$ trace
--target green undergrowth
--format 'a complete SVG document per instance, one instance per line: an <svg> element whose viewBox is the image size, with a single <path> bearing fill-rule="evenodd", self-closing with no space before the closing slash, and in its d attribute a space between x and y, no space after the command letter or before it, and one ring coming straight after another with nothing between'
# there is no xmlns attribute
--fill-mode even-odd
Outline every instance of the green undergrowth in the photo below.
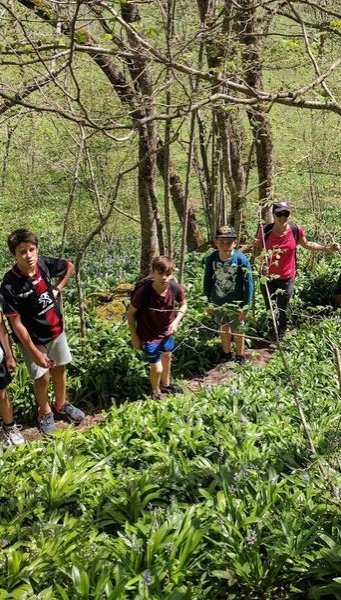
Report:
<svg viewBox="0 0 341 600"><path fill-rule="evenodd" d="M68 386L71 399L90 413L127 401L136 401L149 392L148 369L141 354L132 348L128 328L124 318L118 323L107 322L99 319L89 310L87 314L88 335L84 341L80 339L75 289L70 285L65 294L64 304L67 335L73 355L73 361L68 370ZM206 314L207 302L202 293L203 255L193 253L187 257L185 282L189 308L176 336L176 346L173 356L172 372L175 378L180 380L204 373L218 361L220 347L214 319ZM291 327L300 327L305 324L312 325L323 315L330 314L332 289L338 276L338 258L331 256L328 261L322 261L309 270L300 258L301 268L296 284L296 291L292 306ZM90 293L99 288L100 279L103 291L110 291L124 281L133 281L133 271L126 273L126 279L122 279L121 267L117 261L117 253L123 250L119 245L106 259L102 250L93 259L101 258L100 269L90 257L85 266L85 292ZM10 388L11 397L21 421L32 421L36 414L32 385L25 368L20 362ZM255 302L247 323L248 344L251 349L255 344L254 338L266 337L266 316L261 294L257 288ZM122 255L123 264L132 264L129 252ZM96 286L93 280L97 272L98 276ZM92 282L88 288L86 282Z"/></svg>
<svg viewBox="0 0 341 600"><path fill-rule="evenodd" d="M316 598L339 598L341 593L340 450L340 404L331 343L339 340L340 317L336 316L315 326L291 333L282 348L298 389L298 397L305 412L318 455L317 460L309 452L282 360L278 353L263 369L239 368L234 380L226 384L157 402L147 399L112 408L105 421L82 434L72 429L57 434L55 440L32 443L4 455L0 474L1 506L0 535L0 598L83 599L151 599L164 600Z"/></svg>

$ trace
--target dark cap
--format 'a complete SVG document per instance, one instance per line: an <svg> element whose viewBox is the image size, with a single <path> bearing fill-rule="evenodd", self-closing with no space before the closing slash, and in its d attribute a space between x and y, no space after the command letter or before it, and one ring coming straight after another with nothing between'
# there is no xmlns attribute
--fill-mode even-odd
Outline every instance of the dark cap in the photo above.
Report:
<svg viewBox="0 0 341 600"><path fill-rule="evenodd" d="M276 214L280 212L287 211L290 213L291 213L291 207L289 203L285 201L280 201L273 204L273 210L272 208L273 214Z"/></svg>
<svg viewBox="0 0 341 600"><path fill-rule="evenodd" d="M237 237L236 232L234 228L228 225L224 225L220 227L216 230L215 238L235 238Z"/></svg>

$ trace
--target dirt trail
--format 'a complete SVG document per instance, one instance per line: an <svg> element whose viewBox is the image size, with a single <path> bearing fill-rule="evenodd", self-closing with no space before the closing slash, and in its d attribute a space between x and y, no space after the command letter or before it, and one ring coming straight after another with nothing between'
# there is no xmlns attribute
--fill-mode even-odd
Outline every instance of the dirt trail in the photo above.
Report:
<svg viewBox="0 0 341 600"><path fill-rule="evenodd" d="M76 426L77 431L83 431L104 420L105 416L104 412L102 413L96 413L91 415L87 415L84 419L80 424ZM43 439L43 436L37 427L31 427L23 426L21 432L26 440L29 441ZM68 422L61 420L56 420L56 429L65 429L71 426Z"/></svg>
<svg viewBox="0 0 341 600"><path fill-rule="evenodd" d="M185 381L185 388L190 391L194 391L215 385L223 384L224 381L232 379L240 369L234 362L219 364L205 373L203 376L194 377ZM269 347L257 349L247 350L246 355L247 361L251 363L256 368L260 368L270 360L273 352ZM77 427L77 431L83 431L91 427L105 419L105 411L88 415ZM28 427L24 426L22 430L23 435L27 441L31 441L44 438L37 427ZM65 429L71 425L63 420L56 420L56 425L57 429Z"/></svg>
<svg viewBox="0 0 341 600"><path fill-rule="evenodd" d="M202 376L195 377L190 380L186 381L186 387L192 391L215 385L223 384L227 380L233 379L238 371L239 374L242 367L238 367L236 363L230 362L232 363L220 363L208 371ZM246 350L246 359L256 368L260 368L270 360L275 349L269 347L257 349Z"/></svg>

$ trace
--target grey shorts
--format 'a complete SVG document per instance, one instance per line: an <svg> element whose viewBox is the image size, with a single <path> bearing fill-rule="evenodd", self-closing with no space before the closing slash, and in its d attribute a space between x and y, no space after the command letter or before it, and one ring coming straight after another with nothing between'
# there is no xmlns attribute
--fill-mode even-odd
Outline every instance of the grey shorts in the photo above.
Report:
<svg viewBox="0 0 341 600"><path fill-rule="evenodd" d="M36 347L45 354L58 365L66 365L72 361L72 357L64 331L58 337L45 345L40 345ZM31 378L35 380L41 378L50 369L41 367L34 362L30 353L20 344L19 344L22 355L29 372Z"/></svg>
<svg viewBox="0 0 341 600"><path fill-rule="evenodd" d="M221 327L224 325L229 325L232 331L236 333L244 333L244 323L238 318L241 309L237 306L229 305L220 307L215 307L215 314L214 316L217 327Z"/></svg>

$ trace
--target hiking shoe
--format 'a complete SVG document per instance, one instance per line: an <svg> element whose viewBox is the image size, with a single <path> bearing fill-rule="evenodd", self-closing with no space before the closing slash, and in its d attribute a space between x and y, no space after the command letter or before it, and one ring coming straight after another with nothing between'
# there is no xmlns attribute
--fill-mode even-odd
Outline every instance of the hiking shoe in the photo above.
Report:
<svg viewBox="0 0 341 600"><path fill-rule="evenodd" d="M162 399L162 394L161 392L153 391L152 391L150 395L151 398L155 400L159 400Z"/></svg>
<svg viewBox="0 0 341 600"><path fill-rule="evenodd" d="M74 423L80 423L85 417L85 415L83 411L76 407L72 404L68 402L61 406L62 407L57 410L56 408L55 410L56 414L61 415L66 417L69 422Z"/></svg>
<svg viewBox="0 0 341 600"><path fill-rule="evenodd" d="M170 384L167 386L161 386L161 393L168 394L179 394L183 393L183 391L181 387L175 384Z"/></svg>
<svg viewBox="0 0 341 600"><path fill-rule="evenodd" d="M228 352L228 353L222 351L221 353L219 362L221 363L232 362L233 360L233 356L232 352Z"/></svg>
<svg viewBox="0 0 341 600"><path fill-rule="evenodd" d="M235 361L237 364L244 365L246 362L246 360L245 356L241 355L235 355Z"/></svg>
<svg viewBox="0 0 341 600"><path fill-rule="evenodd" d="M39 428L42 434L45 435L50 435L54 434L56 429L54 419L53 413L52 412L48 412L47 414L41 415L38 416L38 420Z"/></svg>
<svg viewBox="0 0 341 600"><path fill-rule="evenodd" d="M12 446L17 446L21 445L25 443L25 439L20 432L21 426L14 425L10 426L3 425L2 428L3 449L6 450Z"/></svg>

